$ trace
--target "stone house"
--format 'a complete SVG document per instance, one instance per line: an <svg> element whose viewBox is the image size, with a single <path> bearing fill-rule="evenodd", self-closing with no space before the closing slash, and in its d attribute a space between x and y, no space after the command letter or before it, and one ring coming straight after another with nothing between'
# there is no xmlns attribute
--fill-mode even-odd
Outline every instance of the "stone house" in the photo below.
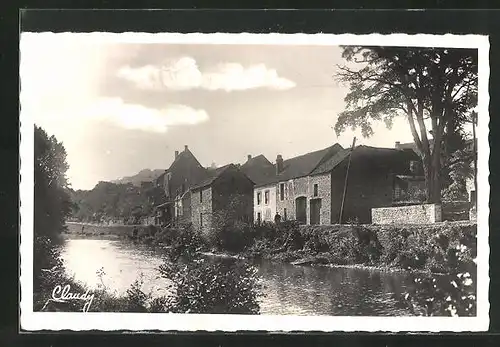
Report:
<svg viewBox="0 0 500 347"><path fill-rule="evenodd" d="M416 176L418 165L418 157L414 152L394 149L373 147L361 145L354 148L354 150L348 149L343 150L313 170L310 175L324 191L324 198L319 192L318 197L322 198L319 204L319 213L311 207L310 217L312 222L319 220L321 224L328 222L328 210L329 210L330 223L345 223L351 221L362 223L371 223L371 208L386 207L394 205L398 184L403 179L408 179ZM342 220L340 214L343 199L344 201ZM346 176L349 159L350 163L346 184ZM344 187L346 187L344 200Z"/></svg>
<svg viewBox="0 0 500 347"><path fill-rule="evenodd" d="M208 178L191 187L190 192L191 220L194 228L206 232L216 225L214 218L220 214L231 213L231 218L235 218L247 222L251 222L253 213L253 192L254 182L246 175L234 164L231 164L215 169L212 175Z"/></svg>
<svg viewBox="0 0 500 347"><path fill-rule="evenodd" d="M309 192L323 193L324 189L323 184L320 186L316 184L316 180L321 180L317 177L313 178L309 177L310 173L321 164L342 150L342 148L339 143L321 150L316 151L285 160L283 160L282 155L278 155L276 161L272 169L266 164L261 162L261 166L265 167L266 173L262 178L256 182L254 193L254 221L274 221L274 217L277 212L282 220L296 219L300 222L306 224L309 219L307 211L311 199L308 200ZM318 207L317 202L318 194L313 197L312 205L314 209ZM330 224L330 219L325 216L329 221L322 224ZM318 224L313 218L313 224Z"/></svg>
<svg viewBox="0 0 500 347"><path fill-rule="evenodd" d="M190 187L208 178L210 173L202 166L186 145L183 152L175 151L175 155L174 160L168 169L161 175L157 178L155 182L157 186L163 187L166 198L164 202L156 207L156 223L163 225L173 225L181 223L188 223L191 221L190 204Z"/></svg>
<svg viewBox="0 0 500 347"><path fill-rule="evenodd" d="M273 221L276 213L276 192L275 183L268 183L273 182L276 170L274 165L263 155L260 155L253 158L249 154L247 161L240 167L241 171L247 175L255 184L254 194L253 199L254 221L258 223L265 221L269 222Z"/></svg>
<svg viewBox="0 0 500 347"><path fill-rule="evenodd" d="M355 147L354 150L342 148L338 143L330 147L303 155L285 160L278 154L276 161L274 174L257 184L254 189L254 209L257 213L264 208L275 208L282 220L296 220L302 224L335 224L340 222L355 221L362 223L371 223L371 208L378 207L392 206L398 181L405 177L415 176L414 167L410 162L418 160L415 154L411 151L360 146ZM340 221L340 212L342 203L349 155L351 158L342 221ZM259 215L254 215L256 221Z"/></svg>
<svg viewBox="0 0 500 347"><path fill-rule="evenodd" d="M296 157L287 160L283 160L282 156L278 155L276 161L276 180L277 212L283 220L294 219L303 224L332 224L331 213L329 206L331 199L330 193L331 180L327 172L318 172L313 175L313 171L319 168L333 158L337 157L345 151L338 143L327 148Z"/></svg>

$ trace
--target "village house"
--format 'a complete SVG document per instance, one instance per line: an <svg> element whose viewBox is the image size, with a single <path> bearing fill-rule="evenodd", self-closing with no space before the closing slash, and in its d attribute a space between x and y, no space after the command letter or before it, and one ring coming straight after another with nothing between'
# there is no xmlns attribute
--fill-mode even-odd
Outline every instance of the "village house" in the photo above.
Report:
<svg viewBox="0 0 500 347"><path fill-rule="evenodd" d="M275 172L275 167L264 155L260 155L253 158L249 154L247 161L240 167L241 171L247 175L255 184L258 188L254 189L253 203L254 209L254 220L258 223L265 221L269 222L273 221L276 211L276 191L274 182Z"/></svg>
<svg viewBox="0 0 500 347"><path fill-rule="evenodd" d="M327 148L289 159L283 160L282 155L277 155L276 163L271 169L267 163L262 159L258 162L250 163L254 166L260 165L266 173L256 184L254 191L254 221L258 223L262 221L273 221L277 212L281 220L296 219L300 222L306 224L307 220L306 207L302 206L307 199L308 176L318 165L334 155L343 148L338 144L336 144ZM294 209L297 202L299 214L296 209ZM313 200L313 209L316 203Z"/></svg>
<svg viewBox="0 0 500 347"><path fill-rule="evenodd" d="M279 154L276 160L274 173L257 183L254 190L254 221L261 221L273 220L276 212L282 220L296 220L302 224L335 224L341 222L354 221L365 223L371 223L371 207L392 206L397 194L398 181L417 177L419 158L411 151L360 146L355 147L354 150L342 148L339 143L327 148L285 160ZM347 168L350 156L350 165L342 217L340 221L340 213L344 192Z"/></svg>
<svg viewBox="0 0 500 347"><path fill-rule="evenodd" d="M186 145L183 152L175 151L175 155L174 160L168 169L156 179L156 186L163 187L165 194L165 202L156 207L156 224L165 225L172 225L182 223L188 223L191 221L190 204L190 195L189 188L194 185L209 177L207 170L201 165Z"/></svg>
<svg viewBox="0 0 500 347"><path fill-rule="evenodd" d="M361 145L351 149L347 149L338 155L314 170L310 176L322 175L325 179L329 176L331 183L331 195L330 203L326 202L326 207L331 209L331 219L332 223L355 221L361 223L371 223L371 209L379 207L390 207L397 203L400 198L401 192L409 182L421 182L421 167L419 157L414 152L387 148L380 148ZM343 200L343 211L340 217ZM346 185L346 172L348 181ZM346 187L344 196L344 187Z"/></svg>
<svg viewBox="0 0 500 347"><path fill-rule="evenodd" d="M216 169L210 177L191 187L190 191L191 221L194 228L205 232L209 230L213 227L215 222L213 218L219 214L224 217L231 212L231 217L246 222L251 222L253 213L253 192L254 182L246 175L234 164L230 164Z"/></svg>

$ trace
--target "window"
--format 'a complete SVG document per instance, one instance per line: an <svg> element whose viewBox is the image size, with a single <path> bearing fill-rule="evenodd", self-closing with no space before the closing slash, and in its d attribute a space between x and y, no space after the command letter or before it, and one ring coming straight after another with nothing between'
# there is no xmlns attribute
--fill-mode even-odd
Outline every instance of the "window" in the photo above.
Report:
<svg viewBox="0 0 500 347"><path fill-rule="evenodd" d="M200 203L203 202L203 191L201 190L200 189L199 196Z"/></svg>
<svg viewBox="0 0 500 347"><path fill-rule="evenodd" d="M266 205L269 204L269 190L266 190L265 193L264 201Z"/></svg>
<svg viewBox="0 0 500 347"><path fill-rule="evenodd" d="M280 200L282 201L284 200L285 190L285 183L281 183L280 186Z"/></svg>
<svg viewBox="0 0 500 347"><path fill-rule="evenodd" d="M287 210L288 209L284 208L284 219L286 222L287 218Z"/></svg>
<svg viewBox="0 0 500 347"><path fill-rule="evenodd" d="M260 224L261 220L261 214L259 211L257 214L257 223Z"/></svg>
<svg viewBox="0 0 500 347"><path fill-rule="evenodd" d="M257 205L260 205L261 203L261 192L258 192L257 195Z"/></svg>
<svg viewBox="0 0 500 347"><path fill-rule="evenodd" d="M200 213L200 227L203 227L203 215L204 214Z"/></svg>
<svg viewBox="0 0 500 347"><path fill-rule="evenodd" d="M313 189L313 193L314 197L317 197L318 195L318 184L314 184Z"/></svg>

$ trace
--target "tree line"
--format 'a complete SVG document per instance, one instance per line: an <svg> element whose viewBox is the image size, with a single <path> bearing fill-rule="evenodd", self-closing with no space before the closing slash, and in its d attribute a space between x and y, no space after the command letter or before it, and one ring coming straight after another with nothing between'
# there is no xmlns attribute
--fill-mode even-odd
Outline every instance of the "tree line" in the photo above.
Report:
<svg viewBox="0 0 500 347"><path fill-rule="evenodd" d="M79 221L84 222L100 223L114 220L122 222L126 224L138 224L143 217L147 217L153 214L155 206L163 202L164 196L163 189L155 186L145 187L138 187L130 183L124 184L119 184L101 181L91 190L82 190L70 191L70 195L72 200L72 210L71 217Z"/></svg>

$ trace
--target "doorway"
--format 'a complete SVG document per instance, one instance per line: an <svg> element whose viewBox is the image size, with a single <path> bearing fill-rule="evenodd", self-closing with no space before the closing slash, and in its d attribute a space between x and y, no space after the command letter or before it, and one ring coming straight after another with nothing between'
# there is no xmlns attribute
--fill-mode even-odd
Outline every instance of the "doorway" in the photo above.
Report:
<svg viewBox="0 0 500 347"><path fill-rule="evenodd" d="M300 197L296 198L296 220L301 224L307 224L307 206L306 208L307 202L307 198L305 197Z"/></svg>
<svg viewBox="0 0 500 347"><path fill-rule="evenodd" d="M321 199L317 198L319 199L311 199L310 202L310 224L313 225L320 224L321 204Z"/></svg>

